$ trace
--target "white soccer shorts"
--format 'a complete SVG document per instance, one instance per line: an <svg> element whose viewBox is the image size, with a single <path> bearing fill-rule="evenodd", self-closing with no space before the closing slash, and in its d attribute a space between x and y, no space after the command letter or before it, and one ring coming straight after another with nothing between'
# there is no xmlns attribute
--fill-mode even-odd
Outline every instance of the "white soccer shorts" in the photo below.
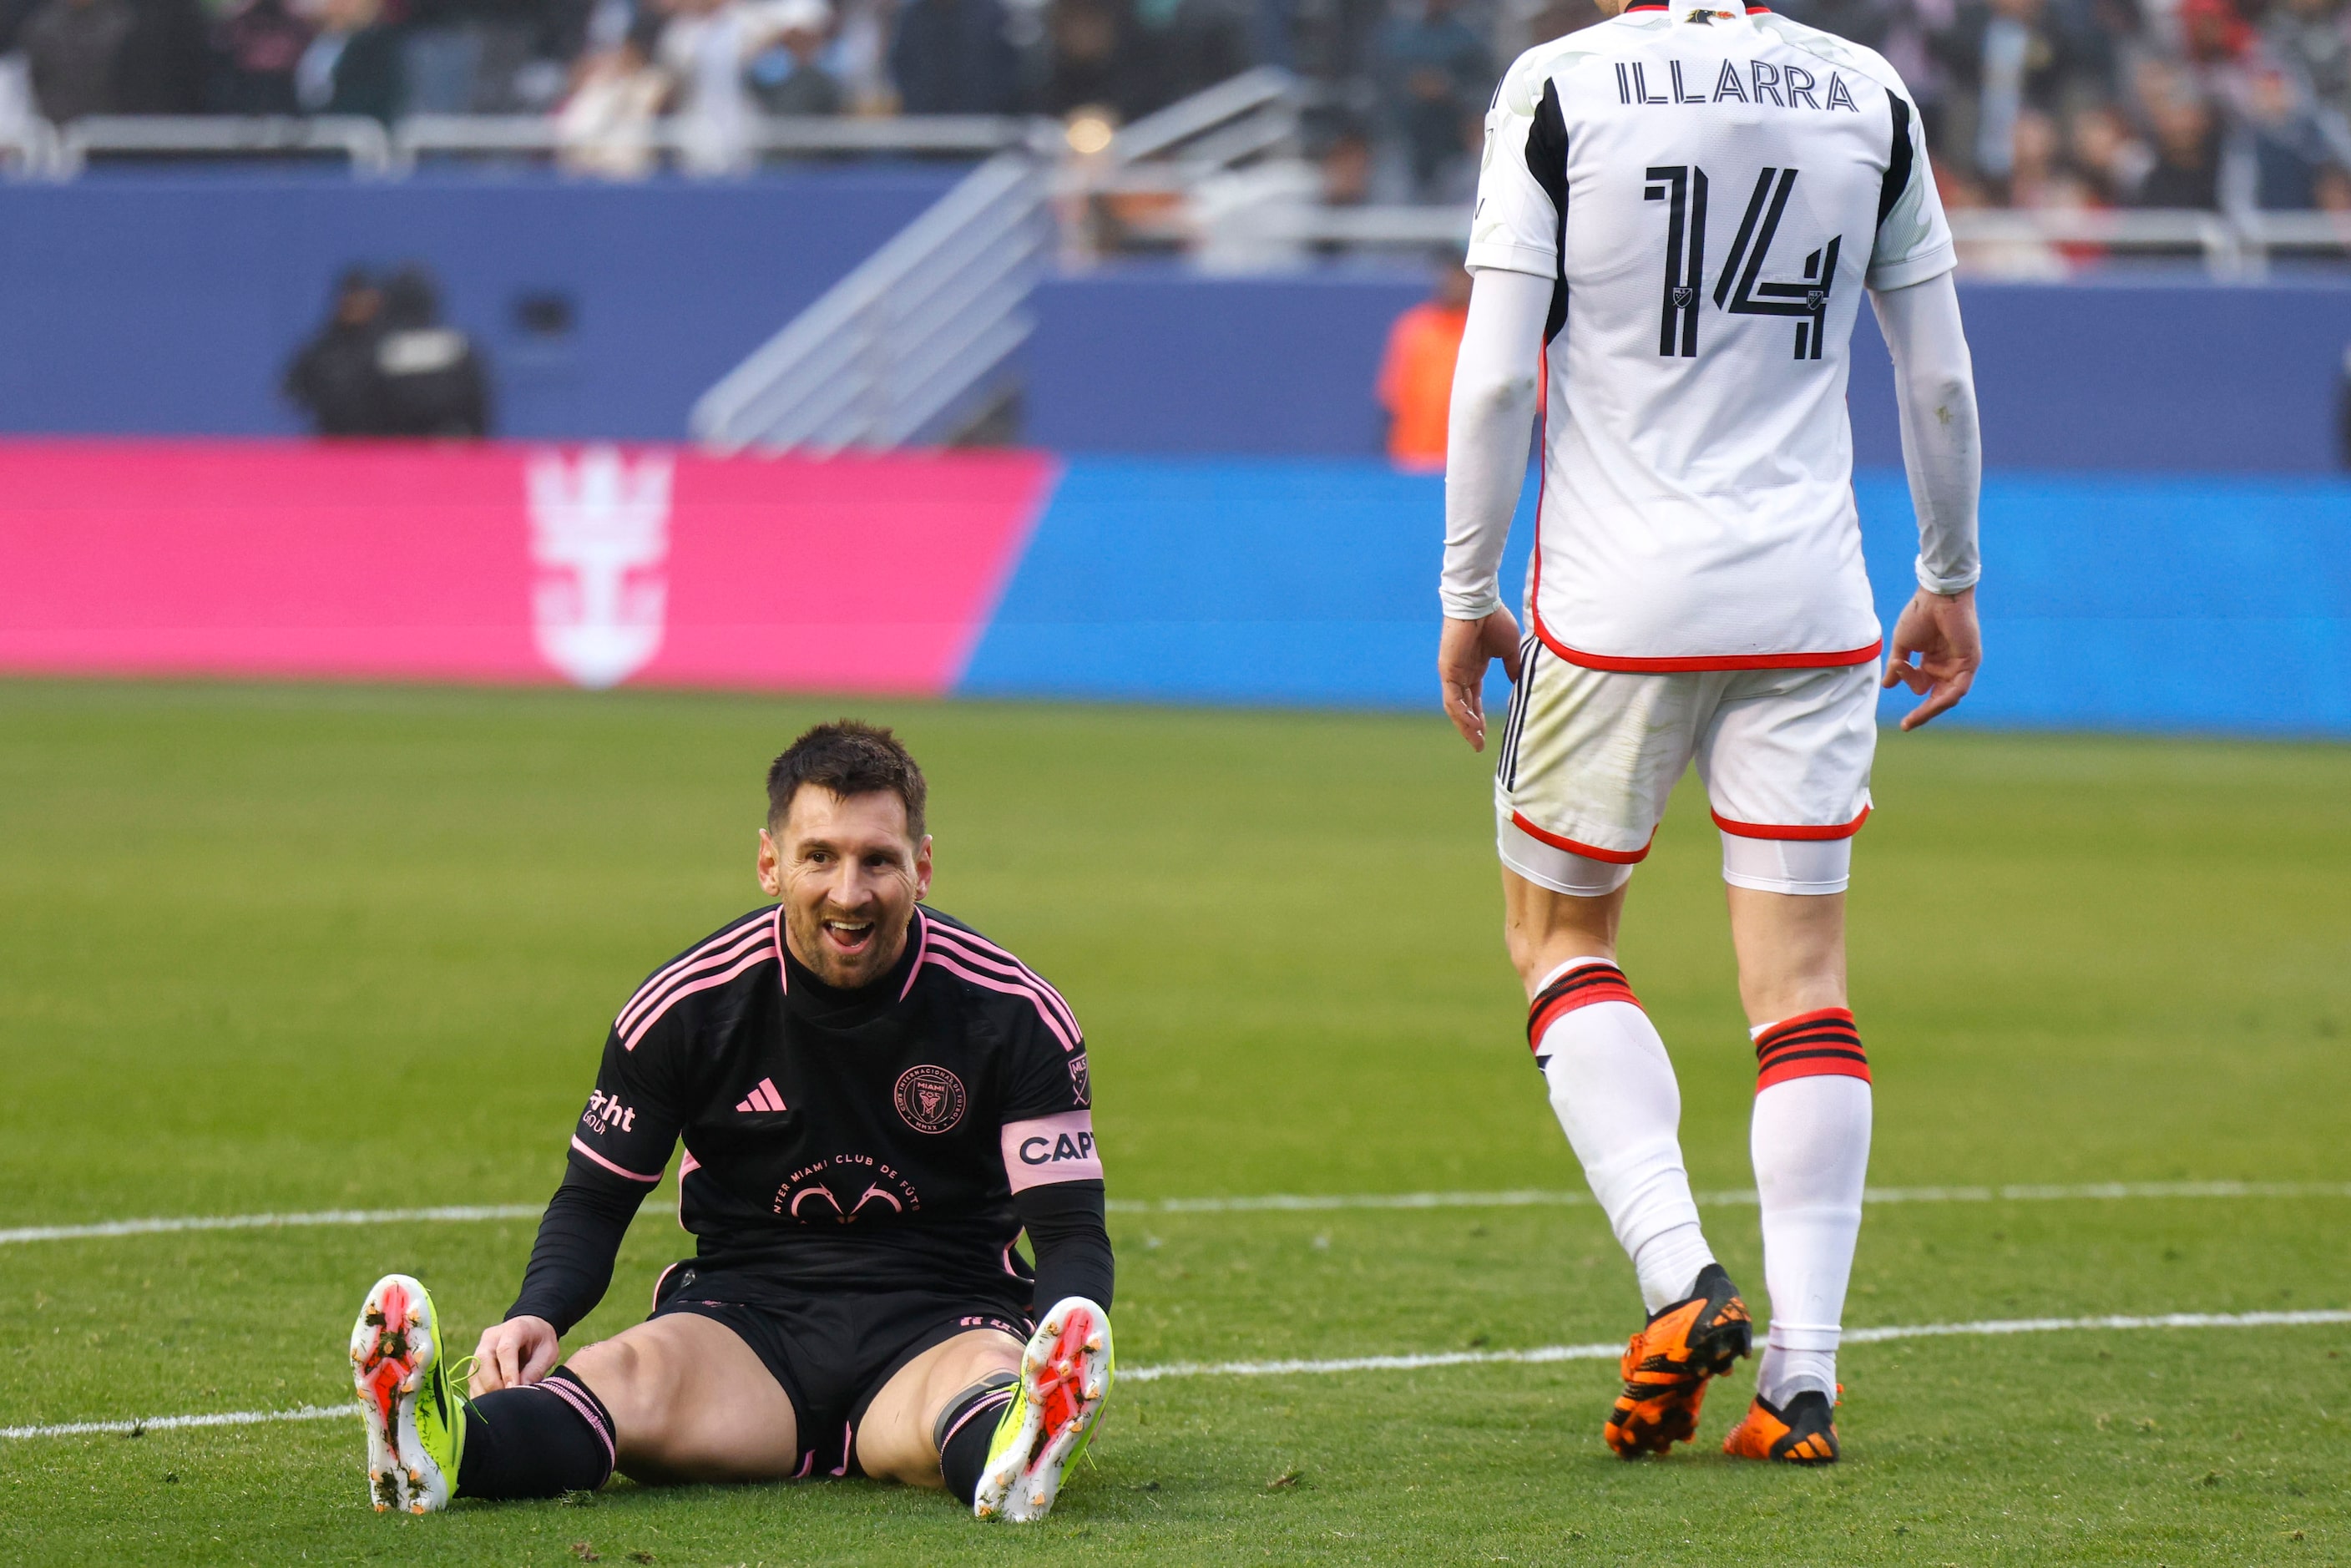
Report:
<svg viewBox="0 0 2351 1568"><path fill-rule="evenodd" d="M1530 637L1495 774L1499 849L1502 863L1524 878L1562 893L1593 897L1622 886L1647 853L1675 784L1693 760L1722 836L1725 881L1762 891L1820 894L1844 891L1849 876L1851 841L1870 810L1869 784L1876 737L1877 669L1874 661L1847 667L1652 673L1607 672L1571 664Z"/></svg>

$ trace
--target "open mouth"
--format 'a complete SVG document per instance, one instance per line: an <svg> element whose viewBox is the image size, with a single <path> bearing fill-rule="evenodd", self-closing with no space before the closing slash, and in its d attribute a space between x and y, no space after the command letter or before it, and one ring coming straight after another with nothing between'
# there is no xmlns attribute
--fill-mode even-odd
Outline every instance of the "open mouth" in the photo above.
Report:
<svg viewBox="0 0 2351 1568"><path fill-rule="evenodd" d="M853 956L867 950L873 939L876 928L874 921L867 920L826 919L820 925L827 942L843 956Z"/></svg>

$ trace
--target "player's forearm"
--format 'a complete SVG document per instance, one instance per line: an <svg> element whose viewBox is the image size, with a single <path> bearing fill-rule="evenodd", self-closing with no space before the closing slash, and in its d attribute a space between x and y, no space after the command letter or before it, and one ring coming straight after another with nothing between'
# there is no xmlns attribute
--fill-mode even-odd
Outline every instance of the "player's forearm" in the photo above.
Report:
<svg viewBox="0 0 2351 1568"><path fill-rule="evenodd" d="M1951 595L1975 584L1980 575L1978 524L1981 452L1971 357L1965 340L1952 277L1947 274L1907 287L1874 293L1873 302L1895 366L1903 452L1921 538L1916 577L1931 592Z"/></svg>
<svg viewBox="0 0 2351 1568"><path fill-rule="evenodd" d="M620 1244L643 1197L644 1188L610 1186L583 1177L576 1169L569 1172L543 1217L519 1294L506 1317L541 1317L563 1334L592 1311L609 1287Z"/></svg>
<svg viewBox="0 0 2351 1568"><path fill-rule="evenodd" d="M1488 269L1476 277L1449 404L1447 464L1447 538L1439 597L1447 618L1476 621L1503 606L1496 578L1524 478L1539 382L1542 327L1550 307L1552 283L1527 274Z"/></svg>
<svg viewBox="0 0 2351 1568"><path fill-rule="evenodd" d="M1040 1312L1071 1295L1090 1299L1106 1309L1113 1305L1114 1261L1107 1232L1104 1184L1089 1180L1033 1186L1014 1194L1014 1202L1036 1260L1036 1304Z"/></svg>

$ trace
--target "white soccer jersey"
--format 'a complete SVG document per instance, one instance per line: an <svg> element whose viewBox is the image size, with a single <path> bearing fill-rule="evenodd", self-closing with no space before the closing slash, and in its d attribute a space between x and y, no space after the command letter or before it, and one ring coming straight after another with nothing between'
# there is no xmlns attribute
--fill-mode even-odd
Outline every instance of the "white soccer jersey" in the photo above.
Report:
<svg viewBox="0 0 2351 1568"><path fill-rule="evenodd" d="M1528 51L1506 74L1490 111L1468 265L1552 277L1557 285L1547 335L1548 405L1531 607L1535 632L1562 658L1603 670L1658 671L1842 665L1873 660L1880 647L1850 484L1847 342L1865 288L1900 288L1950 270L1955 256L1915 115L1897 74L1876 53L1767 12L1638 4L1620 16Z"/></svg>

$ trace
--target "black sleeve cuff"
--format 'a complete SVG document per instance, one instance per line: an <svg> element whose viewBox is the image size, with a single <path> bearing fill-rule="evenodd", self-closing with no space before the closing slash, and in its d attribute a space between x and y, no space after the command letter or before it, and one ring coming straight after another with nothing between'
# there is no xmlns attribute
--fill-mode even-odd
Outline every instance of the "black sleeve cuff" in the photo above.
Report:
<svg viewBox="0 0 2351 1568"><path fill-rule="evenodd" d="M1107 1231L1104 1184L1097 1179L1032 1186L1014 1195L1014 1204L1035 1255L1034 1310L1040 1314L1068 1296L1086 1297L1108 1310L1113 1304L1114 1261Z"/></svg>

